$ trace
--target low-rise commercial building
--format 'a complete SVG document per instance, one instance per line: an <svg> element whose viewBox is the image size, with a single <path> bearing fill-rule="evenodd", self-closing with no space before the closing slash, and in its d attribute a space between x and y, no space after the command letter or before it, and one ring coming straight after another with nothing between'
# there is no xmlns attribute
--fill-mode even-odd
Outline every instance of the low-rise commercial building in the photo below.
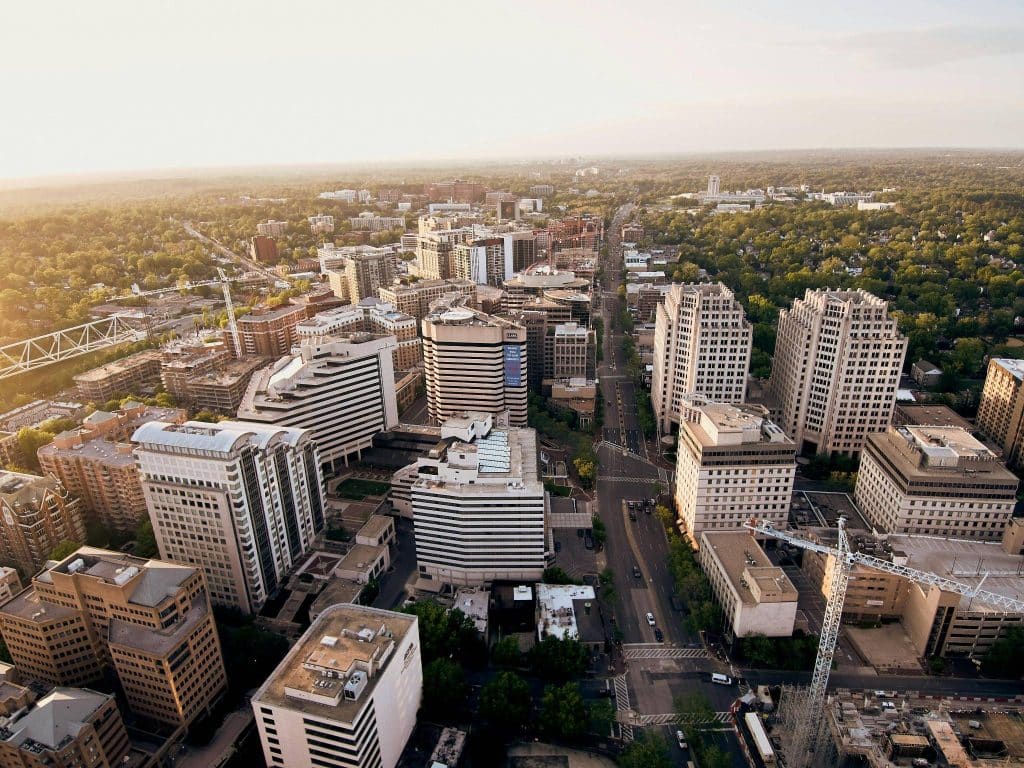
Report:
<svg viewBox="0 0 1024 768"><path fill-rule="evenodd" d="M574 640L594 650L603 649L606 638L602 616L594 588L588 585L550 585L541 583L536 585L537 637L539 641L552 637L562 640Z"/></svg>

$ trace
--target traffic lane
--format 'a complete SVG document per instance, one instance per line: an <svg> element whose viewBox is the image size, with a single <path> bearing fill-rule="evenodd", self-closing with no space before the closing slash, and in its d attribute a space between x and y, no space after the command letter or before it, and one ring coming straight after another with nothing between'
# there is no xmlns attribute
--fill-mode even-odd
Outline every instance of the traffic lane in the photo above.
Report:
<svg viewBox="0 0 1024 768"><path fill-rule="evenodd" d="M1020 694L1020 682L1005 680L887 675L864 675L840 672L833 672L829 678L829 689L844 688L854 690L864 690L891 689L903 692L916 692L935 695L992 698L1014 697ZM807 685L811 676L811 672L789 672L745 669L745 678L752 687L761 684L774 685L784 683Z"/></svg>
<svg viewBox="0 0 1024 768"><path fill-rule="evenodd" d="M688 631L685 612L674 610L672 603L674 593L674 580L668 561L669 550L662 525L656 514L648 514L640 513L635 524L638 538L650 577L650 585L657 593L662 613L668 620L664 629L667 641L681 645L687 645L697 640Z"/></svg>

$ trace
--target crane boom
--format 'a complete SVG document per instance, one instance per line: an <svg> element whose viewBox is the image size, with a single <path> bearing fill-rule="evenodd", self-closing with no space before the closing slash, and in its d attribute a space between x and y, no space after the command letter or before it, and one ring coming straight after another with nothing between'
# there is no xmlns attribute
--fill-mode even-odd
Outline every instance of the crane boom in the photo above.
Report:
<svg viewBox="0 0 1024 768"><path fill-rule="evenodd" d="M239 334L234 312L233 304L230 293L230 287L228 279L223 269L218 267L218 272L222 286L226 306L227 318L236 358L241 360L242 356L242 352Z"/></svg>

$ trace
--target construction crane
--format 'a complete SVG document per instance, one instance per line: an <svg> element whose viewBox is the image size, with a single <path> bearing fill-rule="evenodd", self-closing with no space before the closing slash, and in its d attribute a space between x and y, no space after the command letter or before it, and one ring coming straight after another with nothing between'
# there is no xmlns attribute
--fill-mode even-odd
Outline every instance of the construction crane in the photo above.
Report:
<svg viewBox="0 0 1024 768"><path fill-rule="evenodd" d="M767 523L754 520L744 526L753 532L777 539L799 548L835 558L835 562L828 587L826 611L823 618L818 651L803 713L797 717L787 761L789 768L803 768L810 763L812 752L817 750L820 742L828 680L837 643L848 581L853 566L857 565L896 575L915 583L930 586L977 600L1006 611L1024 612L1024 601L1008 597L981 589L985 577L974 587L931 573L907 567L876 557L851 550L845 528L845 517L838 519L838 539L835 547L813 542L777 529Z"/></svg>
<svg viewBox="0 0 1024 768"><path fill-rule="evenodd" d="M218 267L218 273L222 287L226 306L227 318L234 349L236 358L241 360L242 356L242 352L239 333L235 317L232 299L230 293L230 286L229 281L223 269Z"/></svg>

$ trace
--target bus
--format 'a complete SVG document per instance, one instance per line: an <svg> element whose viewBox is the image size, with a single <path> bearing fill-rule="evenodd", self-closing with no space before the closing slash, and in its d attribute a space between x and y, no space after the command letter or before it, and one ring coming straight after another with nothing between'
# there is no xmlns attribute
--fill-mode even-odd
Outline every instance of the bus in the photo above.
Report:
<svg viewBox="0 0 1024 768"><path fill-rule="evenodd" d="M765 765L774 765L776 761L776 756L760 718L757 713L749 712L744 715L744 719L746 726L752 737L759 755L762 761Z"/></svg>

